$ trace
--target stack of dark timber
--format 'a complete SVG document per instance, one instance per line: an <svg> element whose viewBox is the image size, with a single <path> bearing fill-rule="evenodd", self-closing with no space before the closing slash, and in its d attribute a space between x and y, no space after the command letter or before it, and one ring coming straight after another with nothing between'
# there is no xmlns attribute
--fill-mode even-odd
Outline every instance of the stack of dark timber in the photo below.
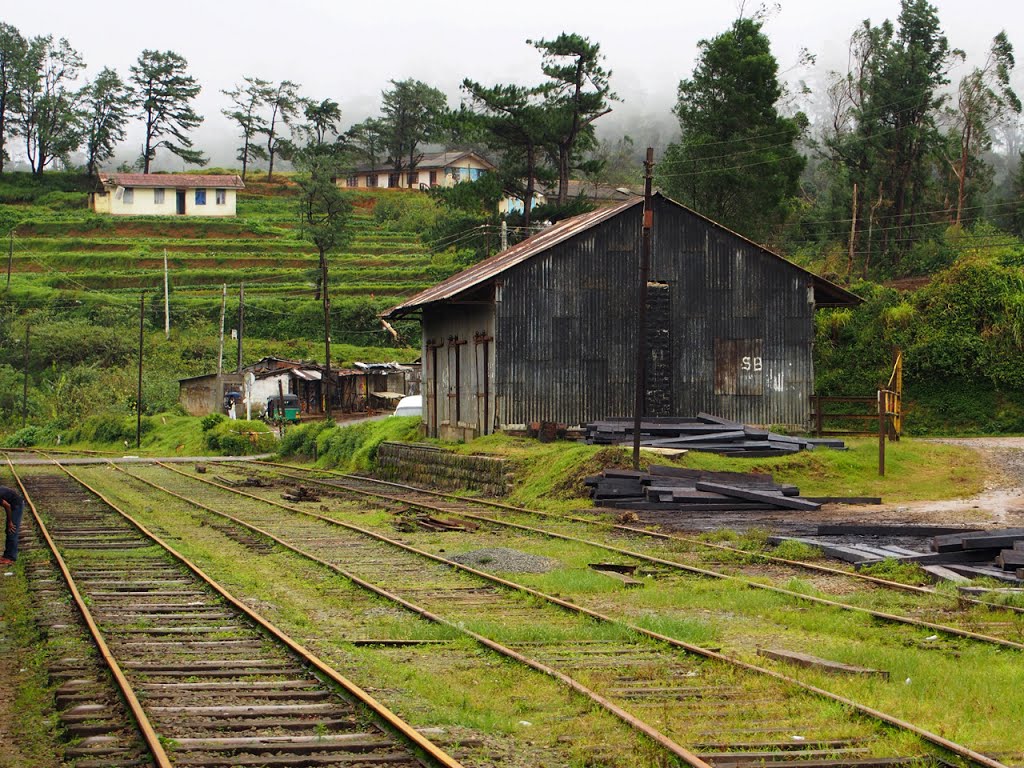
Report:
<svg viewBox="0 0 1024 768"><path fill-rule="evenodd" d="M821 503L801 498L797 487L776 484L769 474L726 472L715 472L666 466L652 465L648 472L620 469L607 469L600 475L588 477L585 482L591 489L591 496L597 505L623 509L666 511L710 512L715 511L738 511L817 510Z"/></svg>
<svg viewBox="0 0 1024 768"><path fill-rule="evenodd" d="M820 447L845 449L844 441L832 439L810 439L777 434L765 429L739 423L701 412L696 417L662 418L645 418L641 423L641 447L681 449L752 458L776 457ZM615 444L632 443L634 422L630 419L609 419L587 423L585 427L585 439L588 444Z"/></svg>
<svg viewBox="0 0 1024 768"><path fill-rule="evenodd" d="M933 538L931 548L935 554L923 556L921 564L931 571L927 566L934 564L963 577L974 578L985 576L1005 581L1024 581L1024 528L1009 528L940 535Z"/></svg>
<svg viewBox="0 0 1024 768"><path fill-rule="evenodd" d="M786 540L794 540L819 548L826 556L852 563L858 568L887 559L918 565L936 579L964 583L976 578L985 577L1018 584L1024 580L1024 528L1017 528L967 531L937 528L931 543L932 553L925 553L900 546L877 543L849 542L837 543L823 539L780 536L769 537L769 543L778 544ZM874 540L881 537L929 530L919 526L820 526L818 534L833 535L863 535Z"/></svg>

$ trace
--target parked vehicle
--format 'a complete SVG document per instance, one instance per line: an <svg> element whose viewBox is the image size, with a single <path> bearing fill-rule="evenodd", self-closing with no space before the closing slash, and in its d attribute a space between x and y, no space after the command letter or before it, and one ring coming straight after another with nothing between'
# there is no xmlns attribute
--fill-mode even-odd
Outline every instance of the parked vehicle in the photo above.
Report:
<svg viewBox="0 0 1024 768"><path fill-rule="evenodd" d="M423 408L422 395L411 395L402 398L399 402L392 416L418 416L422 417Z"/></svg>
<svg viewBox="0 0 1024 768"><path fill-rule="evenodd" d="M300 408L298 395L289 393L284 395L283 409L281 407L281 400L280 396L274 396L267 399L266 419L270 421L277 421L282 418L281 414L283 410L283 420L295 423L299 421Z"/></svg>

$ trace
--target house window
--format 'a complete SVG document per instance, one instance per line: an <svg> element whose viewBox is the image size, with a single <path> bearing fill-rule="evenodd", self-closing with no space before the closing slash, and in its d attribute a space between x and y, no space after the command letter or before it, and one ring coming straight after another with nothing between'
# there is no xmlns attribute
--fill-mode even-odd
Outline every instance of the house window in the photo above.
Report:
<svg viewBox="0 0 1024 768"><path fill-rule="evenodd" d="M346 180L346 186L352 188L357 187L357 177L353 175L349 175Z"/></svg>
<svg viewBox="0 0 1024 768"><path fill-rule="evenodd" d="M435 186L437 183L437 171L432 169L429 173L429 182L430 186Z"/></svg>
<svg viewBox="0 0 1024 768"><path fill-rule="evenodd" d="M461 170L458 168L452 168L452 177L453 183L459 183L461 180Z"/></svg>
<svg viewBox="0 0 1024 768"><path fill-rule="evenodd" d="M206 189L196 189L195 192L195 203L198 207L198 205L206 205Z"/></svg>
<svg viewBox="0 0 1024 768"><path fill-rule="evenodd" d="M226 205L226 189L215 189L215 203L218 205Z"/></svg>
<svg viewBox="0 0 1024 768"><path fill-rule="evenodd" d="M165 198L165 190L162 188L155 188L153 192L153 201L155 205L160 205L164 204Z"/></svg>
<svg viewBox="0 0 1024 768"><path fill-rule="evenodd" d="M130 188L125 188L123 194L122 201L125 205L129 205L133 204L134 200L134 189Z"/></svg>
<svg viewBox="0 0 1024 768"><path fill-rule="evenodd" d="M367 187L374 188L378 186L378 178L377 174L371 174L367 176Z"/></svg>
<svg viewBox="0 0 1024 768"><path fill-rule="evenodd" d="M419 184L419 172L409 172L409 182L410 186L414 186Z"/></svg>
<svg viewBox="0 0 1024 768"><path fill-rule="evenodd" d="M388 174L388 188L394 188L399 186L399 175L395 173Z"/></svg>

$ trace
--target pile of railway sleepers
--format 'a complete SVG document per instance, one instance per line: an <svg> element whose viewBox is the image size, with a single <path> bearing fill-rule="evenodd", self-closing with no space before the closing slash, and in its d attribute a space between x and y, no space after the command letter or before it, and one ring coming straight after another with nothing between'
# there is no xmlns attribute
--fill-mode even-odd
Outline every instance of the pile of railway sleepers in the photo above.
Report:
<svg viewBox="0 0 1024 768"><path fill-rule="evenodd" d="M652 465L647 472L622 469L606 469L599 475L586 478L585 483L591 490L591 496L597 505L621 509L696 512L760 510L764 511L791 510L814 510L820 508L820 502L799 497L799 489L794 486L776 484L770 474L727 472L716 472L667 466Z"/></svg>
<svg viewBox="0 0 1024 768"><path fill-rule="evenodd" d="M859 567L891 558L901 562L917 564L936 579L957 582L966 582L979 577L986 577L1019 585L1024 581L1024 528L946 531L934 536L931 542L931 554L890 544L846 540L841 543L820 539L779 536L769 537L769 542L776 545L790 538L818 548L827 556L849 562ZM882 526L875 533L894 535L902 530L899 526ZM828 530L818 532L840 534L845 526L822 526ZM908 532L915 528L909 525Z"/></svg>
<svg viewBox="0 0 1024 768"><path fill-rule="evenodd" d="M682 449L752 458L774 457L821 447L845 449L844 441L833 439L816 439L777 434L765 429L739 423L705 413L692 417L646 418L641 421L641 447ZM584 427L585 441L589 444L613 444L632 443L634 422L630 419L607 419L588 423Z"/></svg>

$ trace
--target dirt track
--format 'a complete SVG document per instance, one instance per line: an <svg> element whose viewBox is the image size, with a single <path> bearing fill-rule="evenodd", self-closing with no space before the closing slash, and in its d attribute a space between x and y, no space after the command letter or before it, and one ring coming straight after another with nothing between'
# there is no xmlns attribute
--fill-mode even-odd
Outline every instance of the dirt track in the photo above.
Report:
<svg viewBox="0 0 1024 768"><path fill-rule="evenodd" d="M818 521L837 521L917 524L954 525L989 527L1011 527L1024 526L1024 437L995 437L991 438L937 438L935 442L969 447L982 453L990 467L990 481L982 493L969 498L933 501L906 502L867 507L826 507L813 517Z"/></svg>

